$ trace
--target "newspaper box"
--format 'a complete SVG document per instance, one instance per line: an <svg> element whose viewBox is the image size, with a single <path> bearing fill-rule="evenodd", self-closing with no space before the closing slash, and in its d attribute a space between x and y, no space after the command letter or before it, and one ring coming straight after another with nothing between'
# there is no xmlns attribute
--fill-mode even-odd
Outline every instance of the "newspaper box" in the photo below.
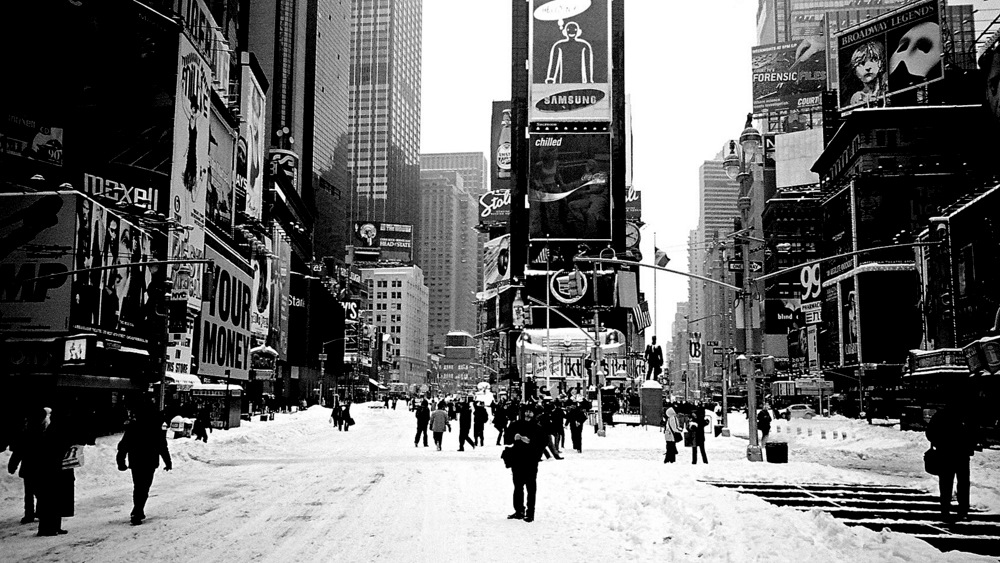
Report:
<svg viewBox="0 0 1000 563"><path fill-rule="evenodd" d="M178 415L171 419L169 431L173 433L173 438L191 437L193 428L193 419L186 418Z"/></svg>

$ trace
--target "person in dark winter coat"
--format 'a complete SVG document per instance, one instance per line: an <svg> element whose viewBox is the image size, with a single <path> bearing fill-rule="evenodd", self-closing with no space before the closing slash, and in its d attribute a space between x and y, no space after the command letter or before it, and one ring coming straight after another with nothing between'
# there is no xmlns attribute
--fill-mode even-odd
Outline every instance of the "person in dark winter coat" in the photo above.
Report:
<svg viewBox="0 0 1000 563"><path fill-rule="evenodd" d="M11 446L12 453L8 463L8 472L13 475L16 471L23 481L24 493L24 515L20 522L26 524L33 522L36 516L35 503L37 487L37 473L35 467L39 462L39 457L38 445L40 444L43 424L48 414L44 409L38 409L25 423L20 434L14 437Z"/></svg>
<svg viewBox="0 0 1000 563"><path fill-rule="evenodd" d="M427 401L423 400L420 406L416 410L417 429L414 441L415 448L417 447L422 434L424 447L428 447L428 441L427 430L431 415Z"/></svg>
<svg viewBox="0 0 1000 563"><path fill-rule="evenodd" d="M459 447L458 451L464 451L464 447L465 443L470 443L474 449L476 444L469 436L472 425L472 412L468 402L462 402L458 407L459 433Z"/></svg>
<svg viewBox="0 0 1000 563"><path fill-rule="evenodd" d="M498 433L496 444L497 446L501 445L505 429L507 425L507 414L506 405L502 404L496 408L493 421L493 426L497 429Z"/></svg>
<svg viewBox="0 0 1000 563"><path fill-rule="evenodd" d="M145 518L144 510L155 471L159 466L159 461L162 456L165 471L170 471L172 467L165 434L162 430L155 410L150 406L139 410L133 421L129 423L118 445L116 459L119 471L131 469L133 484L133 508L130 515L131 525L140 525Z"/></svg>
<svg viewBox="0 0 1000 563"><path fill-rule="evenodd" d="M71 444L66 433L67 424L58 419L58 413L54 414L52 409L45 408L45 417L41 423L42 429L36 437L36 443L29 447L35 448L32 472L35 476L35 490L38 500L36 512L39 523L38 536L53 536L67 533L61 526L63 517L73 516L74 492L74 473L72 469L63 469L62 462Z"/></svg>
<svg viewBox="0 0 1000 563"><path fill-rule="evenodd" d="M209 411L207 407L203 407L198 410L196 415L192 430L196 441L201 440L207 444L208 439L208 433L211 429L211 424Z"/></svg>
<svg viewBox="0 0 1000 563"><path fill-rule="evenodd" d="M340 425L338 428L344 431L349 431L350 426L354 424L350 411L351 404L350 399L344 403L342 405L340 420Z"/></svg>
<svg viewBox="0 0 1000 563"><path fill-rule="evenodd" d="M484 427L489 418L489 414L486 409L484 403L480 401L476 403L473 415L473 441L479 445L484 447Z"/></svg>
<svg viewBox="0 0 1000 563"><path fill-rule="evenodd" d="M456 407L453 401L447 401L447 411L449 420L456 420Z"/></svg>
<svg viewBox="0 0 1000 563"><path fill-rule="evenodd" d="M582 430L588 419L584 404L581 402L577 402L571 408L566 418L566 423L570 428L572 446L575 451L582 454Z"/></svg>
<svg viewBox="0 0 1000 563"><path fill-rule="evenodd" d="M708 422L706 418L705 408L699 404L693 411L693 417L689 424L689 430L694 436L692 448L692 464L697 464L698 450L700 449L703 462L708 463L705 447L705 434L704 429Z"/></svg>
<svg viewBox="0 0 1000 563"><path fill-rule="evenodd" d="M762 435L760 444L762 445L766 444L770 429L772 419L768 411L766 403L757 414L757 426Z"/></svg>
<svg viewBox="0 0 1000 563"><path fill-rule="evenodd" d="M536 407L529 404L524 407L522 418L511 423L506 432L505 443L512 446L510 464L514 488L513 497L514 513L508 516L508 519L521 519L528 523L534 520L537 489L537 472L542 453L548 442L546 431L534 420ZM527 492L527 502L525 505L525 488Z"/></svg>
<svg viewBox="0 0 1000 563"><path fill-rule="evenodd" d="M952 400L948 405L934 414L928 425L926 436L934 449L938 450L941 463L939 474L940 508L943 517L947 520L961 520L967 518L969 509L970 477L970 459L979 447L978 426L958 400ZM956 517L950 514L953 486L955 484L958 507Z"/></svg>
<svg viewBox="0 0 1000 563"><path fill-rule="evenodd" d="M442 446L443 434L446 429L450 431L451 427L446 409L446 405L445 401L439 401L437 409L431 414L430 421L430 428L438 451L441 451Z"/></svg>
<svg viewBox="0 0 1000 563"><path fill-rule="evenodd" d="M555 452L559 454L559 450L565 446L565 436L564 425L566 413L559 402L556 402L549 414L549 426L548 430L551 435Z"/></svg>

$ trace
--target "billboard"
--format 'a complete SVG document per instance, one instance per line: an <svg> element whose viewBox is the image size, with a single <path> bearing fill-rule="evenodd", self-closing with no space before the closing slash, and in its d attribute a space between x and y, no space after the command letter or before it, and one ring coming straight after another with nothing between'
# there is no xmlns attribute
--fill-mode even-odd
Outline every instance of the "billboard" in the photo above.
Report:
<svg viewBox="0 0 1000 563"><path fill-rule="evenodd" d="M753 112L758 114L766 112L773 113L781 111L809 109L822 106L821 94L826 85L826 60L822 51L818 51L800 61L799 41L752 47Z"/></svg>
<svg viewBox="0 0 1000 563"><path fill-rule="evenodd" d="M264 133L265 123L265 99L264 92L248 62L242 65L242 81L240 111L242 116L236 150L236 210L243 211L257 219L261 218L262 201L266 147L265 146L266 137Z"/></svg>
<svg viewBox="0 0 1000 563"><path fill-rule="evenodd" d="M839 66L839 98L841 110L859 107L879 107L890 104L892 96L943 79L943 51L938 4L937 0L923 0L866 22L861 25L844 31L837 35L837 46Z"/></svg>
<svg viewBox="0 0 1000 563"><path fill-rule="evenodd" d="M982 50L978 62L984 81L985 105L989 112L995 119L994 125L1000 123L1000 31L990 39Z"/></svg>
<svg viewBox="0 0 1000 563"><path fill-rule="evenodd" d="M529 120L611 120L610 81L610 2L606 0L530 0L529 54L531 80L529 102Z"/></svg>
<svg viewBox="0 0 1000 563"><path fill-rule="evenodd" d="M251 263L253 272L251 318L251 333L260 340L265 341L269 334L272 298L271 293L272 281L271 262L267 255L262 253L255 253ZM271 238L264 236L264 247L268 249L272 248Z"/></svg>
<svg viewBox="0 0 1000 563"><path fill-rule="evenodd" d="M37 276L73 270L73 263L75 212L72 196L53 193L32 194L0 194L0 288L0 331L64 331L68 329L71 286L68 276L32 281Z"/></svg>
<svg viewBox="0 0 1000 563"><path fill-rule="evenodd" d="M353 243L355 247L354 254L355 259L361 261L377 261L380 256L380 222L363 221L361 222L354 222L353 231Z"/></svg>
<svg viewBox="0 0 1000 563"><path fill-rule="evenodd" d="M212 283L202 307L198 338L198 374L245 380L249 378L251 341L252 281L251 275L235 256L231 257L211 245L206 246L206 257L214 261L214 271L211 277Z"/></svg>
<svg viewBox="0 0 1000 563"><path fill-rule="evenodd" d="M162 322L154 311L155 300L164 298L166 290L164 275L159 275L161 266L135 266L84 273L74 276L72 284L72 302L70 308L70 329L89 332L135 344L147 344L155 332L162 329ZM149 260L153 254L150 234L83 196L75 201L76 244L74 269L141 263Z"/></svg>
<svg viewBox="0 0 1000 563"><path fill-rule="evenodd" d="M276 262L272 264L271 275L271 319L270 326L274 328L274 339L272 345L278 352L281 358L287 358L289 321L291 256L292 254L289 239L281 227L276 225L274 231L272 252L277 256Z"/></svg>
<svg viewBox="0 0 1000 563"><path fill-rule="evenodd" d="M496 238L492 239L484 245L484 258L483 262L484 272L484 299L491 299L508 288L510 284L510 271L509 267L510 257L510 235L506 234Z"/></svg>
<svg viewBox="0 0 1000 563"><path fill-rule="evenodd" d="M508 223L510 219L511 199L510 189L504 189L502 190L495 190L487 192L479 197L480 224L489 225L504 225Z"/></svg>
<svg viewBox="0 0 1000 563"><path fill-rule="evenodd" d="M493 101L492 106L492 115L490 161L490 189L494 191L509 189L512 166L511 133L511 105L509 101Z"/></svg>
<svg viewBox="0 0 1000 563"><path fill-rule="evenodd" d="M625 210L626 220L635 221L641 221L642 210L641 191L630 185L627 191L625 201Z"/></svg>
<svg viewBox="0 0 1000 563"><path fill-rule="evenodd" d="M183 33L179 40L177 90L176 94L171 177L170 184L171 217L186 227L171 234L170 257L174 259L191 258L202 258L204 254L205 207L209 166L210 117L211 97L211 68ZM196 310L201 309L201 265L174 265L171 271L173 282L172 301L187 301L189 307Z"/></svg>
<svg viewBox="0 0 1000 563"><path fill-rule="evenodd" d="M235 144L232 130L213 107L210 122L209 166L206 199L206 212L208 223L223 232L231 235L234 225L234 160Z"/></svg>
<svg viewBox="0 0 1000 563"><path fill-rule="evenodd" d="M381 259L386 260L404 262L411 262L413 254L413 243L412 226L407 224L380 223L378 227L379 233L379 250Z"/></svg>
<svg viewBox="0 0 1000 563"><path fill-rule="evenodd" d="M63 166L63 139L64 131L62 127L13 113L7 113L0 122L0 152L58 166Z"/></svg>
<svg viewBox="0 0 1000 563"><path fill-rule="evenodd" d="M608 133L531 133L530 138L530 159L528 201L529 207L529 240L611 240L611 185L610 181L611 141Z"/></svg>

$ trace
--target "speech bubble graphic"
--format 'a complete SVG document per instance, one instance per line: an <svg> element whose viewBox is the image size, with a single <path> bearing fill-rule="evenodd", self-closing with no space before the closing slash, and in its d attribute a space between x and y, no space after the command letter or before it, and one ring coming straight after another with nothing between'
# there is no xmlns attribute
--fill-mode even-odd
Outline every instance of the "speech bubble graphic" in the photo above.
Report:
<svg viewBox="0 0 1000 563"><path fill-rule="evenodd" d="M581 13L590 8L591 4L591 0L554 0L535 9L534 14L534 18L541 21L558 21L560 29L563 27L563 20Z"/></svg>

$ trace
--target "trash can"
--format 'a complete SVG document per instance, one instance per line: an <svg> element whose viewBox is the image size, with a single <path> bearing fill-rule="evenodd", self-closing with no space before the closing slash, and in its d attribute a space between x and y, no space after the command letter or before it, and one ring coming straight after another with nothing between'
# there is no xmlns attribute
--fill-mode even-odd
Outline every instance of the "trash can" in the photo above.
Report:
<svg viewBox="0 0 1000 563"><path fill-rule="evenodd" d="M788 459L788 444L785 442L770 441L765 444L766 458L767 462L772 463L787 463Z"/></svg>

